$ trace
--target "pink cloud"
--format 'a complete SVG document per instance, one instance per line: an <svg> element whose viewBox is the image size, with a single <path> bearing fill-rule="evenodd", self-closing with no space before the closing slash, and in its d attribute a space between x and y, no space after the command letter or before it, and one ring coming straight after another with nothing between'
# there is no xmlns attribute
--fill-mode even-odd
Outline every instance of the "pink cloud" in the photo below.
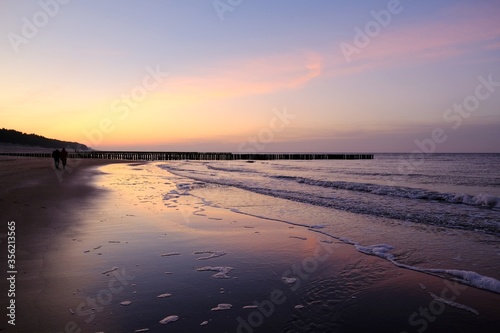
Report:
<svg viewBox="0 0 500 333"><path fill-rule="evenodd" d="M493 50L500 49L500 41L497 41L485 46L485 48L489 50Z"/></svg>
<svg viewBox="0 0 500 333"><path fill-rule="evenodd" d="M490 49L500 48L500 25L497 20L500 15L500 9L495 6L459 5L449 8L443 15L443 19L439 21L420 22L416 24L397 27L391 24L381 30L379 34L373 37L368 45L358 48L359 52L351 57L352 62L348 63L342 52L338 52L333 66L335 74L354 74L373 69L432 62L453 58L461 55L478 53ZM355 46L354 41L345 41L350 45Z"/></svg>
<svg viewBox="0 0 500 333"><path fill-rule="evenodd" d="M275 92L300 88L316 77L321 75L323 66L321 57L317 54L311 53L293 54L278 55L220 64L197 76L182 76L172 77L165 85L166 89L165 93L170 95L187 96L200 99L209 98L227 98L250 95L267 94Z"/></svg>

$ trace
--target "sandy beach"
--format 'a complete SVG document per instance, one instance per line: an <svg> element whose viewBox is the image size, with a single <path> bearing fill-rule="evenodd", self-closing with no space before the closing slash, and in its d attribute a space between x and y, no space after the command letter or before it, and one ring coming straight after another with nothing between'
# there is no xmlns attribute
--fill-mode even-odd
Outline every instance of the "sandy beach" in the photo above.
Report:
<svg viewBox="0 0 500 333"><path fill-rule="evenodd" d="M439 332L451 330L458 332L496 332L499 323L498 294L470 287L437 277L397 267L385 260L356 251L353 246L324 235L318 230L231 212L181 191L192 184L159 168L155 162L114 163L98 160L70 160L67 171L54 170L50 159L0 157L1 190L0 205L3 224L1 261L6 272L8 222L15 221L15 297L2 299L1 307L5 310L10 299L15 299L15 326L8 323L9 317L4 316L0 329L9 332L366 332ZM10 288L3 280L2 294ZM165 197L175 189L179 195Z"/></svg>

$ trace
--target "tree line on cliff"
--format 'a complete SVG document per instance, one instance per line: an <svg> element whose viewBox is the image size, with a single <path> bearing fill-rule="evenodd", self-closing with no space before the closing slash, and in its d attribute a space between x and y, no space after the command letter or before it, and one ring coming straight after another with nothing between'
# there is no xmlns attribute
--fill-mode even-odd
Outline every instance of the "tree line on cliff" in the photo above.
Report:
<svg viewBox="0 0 500 333"><path fill-rule="evenodd" d="M2 128L0 131L0 143L38 147L47 148L63 148L76 150L80 151L85 150L89 150L90 148L83 144L76 142L72 142L64 141L48 138L35 134L29 134L18 131L12 129L8 129Z"/></svg>

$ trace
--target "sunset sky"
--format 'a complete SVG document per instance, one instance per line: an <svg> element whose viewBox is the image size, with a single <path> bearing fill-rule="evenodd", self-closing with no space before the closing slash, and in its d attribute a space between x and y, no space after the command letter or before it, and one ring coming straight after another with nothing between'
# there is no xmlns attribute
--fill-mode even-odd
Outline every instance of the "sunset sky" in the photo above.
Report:
<svg viewBox="0 0 500 333"><path fill-rule="evenodd" d="M0 9L0 127L86 144L96 149L125 150L249 151L264 152L290 151L303 152L411 152L417 150L443 152L500 152L500 1L399 1L199 0L146 1L48 0L31 1L1 0Z"/></svg>

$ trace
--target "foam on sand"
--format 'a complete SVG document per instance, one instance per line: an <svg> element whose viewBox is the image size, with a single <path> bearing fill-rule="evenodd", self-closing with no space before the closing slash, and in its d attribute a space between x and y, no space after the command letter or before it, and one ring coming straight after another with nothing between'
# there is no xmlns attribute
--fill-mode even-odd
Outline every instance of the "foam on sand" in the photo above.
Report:
<svg viewBox="0 0 500 333"><path fill-rule="evenodd" d="M462 304L439 297L436 295L430 292L429 294L437 301L448 305L453 307L465 310L475 314L475 315L479 315L479 312L476 310L472 308Z"/></svg>
<svg viewBox="0 0 500 333"><path fill-rule="evenodd" d="M215 271L219 272L211 276L214 278L219 279L229 279L230 277L228 273L235 268L229 267L220 266L214 267L210 266L206 266L204 267L198 268L195 270L200 271Z"/></svg>
<svg viewBox="0 0 500 333"><path fill-rule="evenodd" d="M473 271L458 270L446 269L427 269L426 271L438 273L443 273L451 275L458 279L457 281L477 288L492 291L500 294L500 281L494 278L482 275Z"/></svg>
<svg viewBox="0 0 500 333"><path fill-rule="evenodd" d="M117 268L116 266L108 270L102 272L102 274L107 274L112 272L118 270L118 266Z"/></svg>
<svg viewBox="0 0 500 333"><path fill-rule="evenodd" d="M395 258L394 257L390 252L394 247L390 245L384 244L380 244L368 246L362 246L356 243L355 247L359 252L370 255L374 255L388 260L392 260Z"/></svg>
<svg viewBox="0 0 500 333"><path fill-rule="evenodd" d="M160 254L161 257L165 257L170 256L180 255L180 253L178 252L170 252L168 253Z"/></svg>
<svg viewBox="0 0 500 333"><path fill-rule="evenodd" d="M282 277L282 280L287 284L293 284L295 283L297 279L296 278Z"/></svg>
<svg viewBox="0 0 500 333"><path fill-rule="evenodd" d="M160 324L166 324L177 321L180 318L176 315L170 315L159 321Z"/></svg>
<svg viewBox="0 0 500 333"><path fill-rule="evenodd" d="M206 260L210 259L215 258L226 255L226 252L224 251L196 251L192 254L198 255L199 254L209 254L209 256L206 256L198 258L198 260Z"/></svg>
<svg viewBox="0 0 500 333"><path fill-rule="evenodd" d="M218 306L214 308L211 309L211 311L218 311L227 310L231 309L232 305L230 304L224 303L220 303L222 304L218 304Z"/></svg>
<svg viewBox="0 0 500 333"><path fill-rule="evenodd" d="M306 237L294 236L289 236L289 238L293 238L303 240L307 240L307 238Z"/></svg>
<svg viewBox="0 0 500 333"><path fill-rule="evenodd" d="M452 279L458 282L477 288L494 292L500 294L500 281L494 278L482 275L474 271L470 271L451 269L443 269L423 268L409 265L398 262L394 256L394 255L389 252L395 247L385 244L380 244L368 246L362 246L358 244L354 244L355 248L360 252L365 254L377 256L387 260L396 266L401 268L408 269L444 278L448 275L452 277Z"/></svg>

